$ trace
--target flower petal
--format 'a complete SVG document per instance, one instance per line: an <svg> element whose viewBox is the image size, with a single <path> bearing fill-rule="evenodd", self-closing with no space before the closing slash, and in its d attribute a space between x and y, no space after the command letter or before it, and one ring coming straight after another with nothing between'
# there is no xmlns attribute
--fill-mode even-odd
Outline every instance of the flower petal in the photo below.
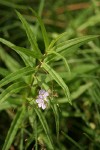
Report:
<svg viewBox="0 0 100 150"><path fill-rule="evenodd" d="M43 95L39 95L38 97L39 99L43 99L44 98Z"/></svg>
<svg viewBox="0 0 100 150"><path fill-rule="evenodd" d="M39 109L40 107L44 110L46 107L46 105L48 101L47 97L49 96L49 93L43 89L42 88L39 92L39 94L36 100L36 104L37 102L38 104Z"/></svg>
<svg viewBox="0 0 100 150"><path fill-rule="evenodd" d="M36 102L39 103L43 103L43 100L41 99L36 99Z"/></svg>
<svg viewBox="0 0 100 150"><path fill-rule="evenodd" d="M39 108L42 107L42 103L38 103L38 106Z"/></svg>
<svg viewBox="0 0 100 150"><path fill-rule="evenodd" d="M42 89L39 91L39 95L43 94L42 95L46 92L46 91Z"/></svg>
<svg viewBox="0 0 100 150"><path fill-rule="evenodd" d="M50 95L48 94L50 93L46 92L44 93L44 97L46 97Z"/></svg>
<svg viewBox="0 0 100 150"><path fill-rule="evenodd" d="M46 106L43 102L42 104L42 108L43 110L47 107Z"/></svg>

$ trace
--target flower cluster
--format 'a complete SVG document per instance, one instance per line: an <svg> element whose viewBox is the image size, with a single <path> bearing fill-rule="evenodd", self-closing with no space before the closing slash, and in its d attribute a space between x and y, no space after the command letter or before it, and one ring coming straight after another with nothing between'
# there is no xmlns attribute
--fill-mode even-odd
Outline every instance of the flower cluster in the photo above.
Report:
<svg viewBox="0 0 100 150"><path fill-rule="evenodd" d="M49 93L46 91L42 89L39 91L39 94L36 100L36 102L38 105L38 107L43 109L43 111L46 107L46 105L48 101L47 97L49 96Z"/></svg>

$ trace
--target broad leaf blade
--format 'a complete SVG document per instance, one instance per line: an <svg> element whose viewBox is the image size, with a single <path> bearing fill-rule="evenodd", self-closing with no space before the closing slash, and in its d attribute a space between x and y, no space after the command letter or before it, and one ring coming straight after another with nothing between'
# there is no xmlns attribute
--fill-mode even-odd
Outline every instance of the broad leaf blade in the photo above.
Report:
<svg viewBox="0 0 100 150"><path fill-rule="evenodd" d="M22 23L27 35L27 36L32 48L32 52L33 51L35 56L39 58L43 57L42 56L42 55L39 49L35 38L31 29L29 25L22 15L17 11L16 12L17 14Z"/></svg>
<svg viewBox="0 0 100 150"><path fill-rule="evenodd" d="M50 66L45 63L43 63L42 66L51 76L62 88L64 91L66 96L69 103L71 104L71 102L69 90L67 86L63 80L56 71L53 70Z"/></svg>
<svg viewBox="0 0 100 150"><path fill-rule="evenodd" d="M23 122L23 119L25 115L25 108L23 105L23 108L17 112L17 113L14 119L8 132L7 136L5 140L5 142L3 146L2 150L8 150L10 147L14 139L17 132L20 127L22 122Z"/></svg>

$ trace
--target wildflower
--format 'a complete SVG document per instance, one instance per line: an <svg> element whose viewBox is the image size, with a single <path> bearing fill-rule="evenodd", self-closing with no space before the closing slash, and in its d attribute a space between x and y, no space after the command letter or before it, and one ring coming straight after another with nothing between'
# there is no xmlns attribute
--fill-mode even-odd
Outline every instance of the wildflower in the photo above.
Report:
<svg viewBox="0 0 100 150"><path fill-rule="evenodd" d="M36 100L36 102L38 105L38 107L43 109L43 111L46 107L46 105L48 101L47 97L49 96L49 93L46 91L42 89L39 91L39 94Z"/></svg>

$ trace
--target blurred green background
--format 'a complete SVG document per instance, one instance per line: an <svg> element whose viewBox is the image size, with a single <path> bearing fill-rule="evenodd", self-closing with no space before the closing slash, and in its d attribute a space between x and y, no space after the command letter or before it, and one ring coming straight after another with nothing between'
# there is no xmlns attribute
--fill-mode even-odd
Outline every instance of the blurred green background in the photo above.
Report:
<svg viewBox="0 0 100 150"><path fill-rule="evenodd" d="M66 100L59 88L53 84L53 87L56 92L58 96L56 98L58 102L60 122L60 135L59 144L56 148L61 150L77 150L78 148L73 140L77 142L83 149L88 150L100 150L100 38L97 38L92 41L87 43L80 47L73 53L73 49L65 56L67 60L71 70L71 75L66 75L65 67L59 67L62 62L58 61L53 65L54 69L60 71L62 77L68 85L71 93L72 101L72 106L66 102ZM67 33L63 40L66 40L74 38L85 35L100 35L100 1L98 0L47 0L0 0L0 37L5 39L19 46L29 47L29 43L27 37L19 20L15 12L15 9L19 11L26 19L30 24L33 31L37 37L39 46L42 52L44 51L44 44L42 38L42 36L37 24L36 19L29 10L28 7L32 7L41 17L44 23L50 39L54 39L61 33L66 31ZM11 72L16 71L16 68L19 68L24 65L19 55L5 45L0 44L0 79L1 79ZM2 146L14 115L12 108L5 108L0 110L0 150ZM47 120L51 130L55 145L57 144L56 139L56 133L54 123L53 125L54 119L49 120L52 116L52 113L49 109L48 113ZM19 149L17 143L18 139L17 135L16 138L10 150L15 150ZM65 137L62 133L62 130L66 134ZM33 149L30 144L29 150ZM40 145L40 149L44 148ZM2 93L2 88L0 90ZM26 138L24 136L24 141Z"/></svg>

